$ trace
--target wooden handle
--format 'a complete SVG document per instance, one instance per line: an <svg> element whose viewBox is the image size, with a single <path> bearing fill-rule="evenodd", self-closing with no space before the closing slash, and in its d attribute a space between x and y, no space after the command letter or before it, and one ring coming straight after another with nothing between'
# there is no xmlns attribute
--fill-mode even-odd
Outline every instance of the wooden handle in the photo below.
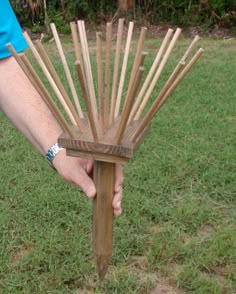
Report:
<svg viewBox="0 0 236 294"><path fill-rule="evenodd" d="M103 279L107 271L112 252L113 225L113 210L112 203L114 194L115 174L115 163L111 163L99 161L95 161L94 170L94 180L96 187L97 193L96 197L94 201L93 224L93 247L96 258L98 274L101 281Z"/></svg>

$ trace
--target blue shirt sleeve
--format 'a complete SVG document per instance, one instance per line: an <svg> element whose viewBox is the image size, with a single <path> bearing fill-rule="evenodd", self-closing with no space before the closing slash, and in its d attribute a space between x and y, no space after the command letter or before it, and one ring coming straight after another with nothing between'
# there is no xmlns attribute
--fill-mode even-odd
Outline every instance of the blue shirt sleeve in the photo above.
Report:
<svg viewBox="0 0 236 294"><path fill-rule="evenodd" d="M28 48L28 45L23 35L22 30L20 26L12 8L8 0L0 0L0 59L8 57L12 55L6 46L10 42L18 53L19 52L23 51Z"/></svg>

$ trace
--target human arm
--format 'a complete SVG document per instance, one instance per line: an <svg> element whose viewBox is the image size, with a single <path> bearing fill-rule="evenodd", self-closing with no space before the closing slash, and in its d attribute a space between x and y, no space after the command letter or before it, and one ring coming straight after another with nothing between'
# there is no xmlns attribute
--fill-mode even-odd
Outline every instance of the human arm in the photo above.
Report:
<svg viewBox="0 0 236 294"><path fill-rule="evenodd" d="M56 142L58 137L61 133L61 129L50 112L13 57L0 59L0 107L14 124L37 149L44 157L49 148ZM89 175L91 173L93 165L92 161L85 160L78 158L66 156L65 150L63 150L57 154L53 161L54 166L63 179L81 188L88 197L94 197L96 194L96 190L93 181ZM121 215L121 210L122 192L123 176L121 167L117 165L116 172L116 176L113 206L115 215Z"/></svg>

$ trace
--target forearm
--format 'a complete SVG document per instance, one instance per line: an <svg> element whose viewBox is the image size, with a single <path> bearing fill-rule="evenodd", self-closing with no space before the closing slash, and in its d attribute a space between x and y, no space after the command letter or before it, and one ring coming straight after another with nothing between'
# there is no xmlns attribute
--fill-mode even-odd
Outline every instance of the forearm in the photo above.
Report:
<svg viewBox="0 0 236 294"><path fill-rule="evenodd" d="M45 155L47 151L56 141L61 132L61 130L57 123L37 92L33 87L13 57L0 60L0 107L16 126L43 155Z"/></svg>

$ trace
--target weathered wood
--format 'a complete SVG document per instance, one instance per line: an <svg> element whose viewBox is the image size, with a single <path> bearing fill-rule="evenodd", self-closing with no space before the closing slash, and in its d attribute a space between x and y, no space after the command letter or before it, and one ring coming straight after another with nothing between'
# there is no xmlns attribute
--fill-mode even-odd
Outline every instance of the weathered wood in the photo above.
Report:
<svg viewBox="0 0 236 294"><path fill-rule="evenodd" d="M98 274L101 281L106 274L111 257L112 253L113 229L113 210L112 203L114 194L115 176L115 164L106 162L95 161L94 170L94 175L93 177L97 192L96 196L94 200L93 223L93 248L96 259Z"/></svg>
<svg viewBox="0 0 236 294"><path fill-rule="evenodd" d="M83 122L84 133L79 133L76 127L72 127L72 131L75 137L72 139L64 132L58 139L59 144L63 147L67 149L68 155L76 156L84 158L88 158L103 161L121 163L125 163L132 158L136 151L138 147L143 141L149 130L149 126L143 130L138 139L135 143L131 142L131 138L139 126L141 121L136 121L126 128L124 133L120 144L116 144L115 140L118 129L120 122L120 118L115 121L114 125L112 125L104 135L101 131L101 129L97 128L99 138L99 142L94 142L94 139L90 129L88 120L85 115Z"/></svg>

